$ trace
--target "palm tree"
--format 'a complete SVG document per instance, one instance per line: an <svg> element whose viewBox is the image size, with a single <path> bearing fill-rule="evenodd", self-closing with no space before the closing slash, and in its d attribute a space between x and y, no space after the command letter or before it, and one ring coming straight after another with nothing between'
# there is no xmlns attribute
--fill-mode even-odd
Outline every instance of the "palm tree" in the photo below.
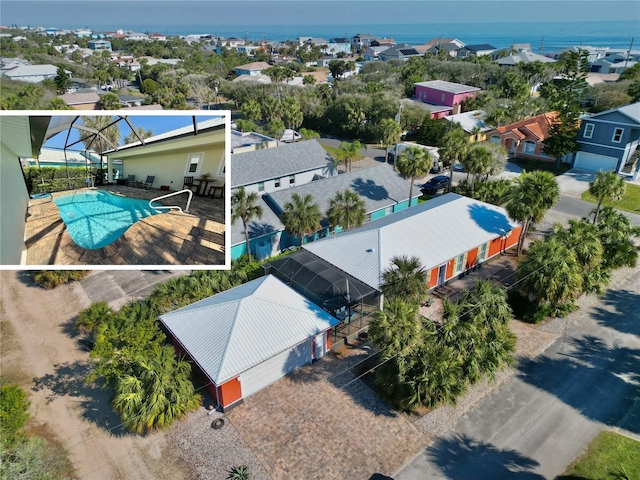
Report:
<svg viewBox="0 0 640 480"><path fill-rule="evenodd" d="M417 257L412 257L402 256L392 258L390 266L383 271L382 278L381 291L386 298L398 298L410 302L419 304L427 297L427 272Z"/></svg>
<svg viewBox="0 0 640 480"><path fill-rule="evenodd" d="M393 119L383 119L381 122L382 135L382 139L385 146L385 162L388 163L388 159L389 151L390 146L399 143L401 138L402 130L400 125Z"/></svg>
<svg viewBox="0 0 640 480"><path fill-rule="evenodd" d="M589 183L589 193L598 199L598 203L595 212L593 222L595 224L597 223L599 211L605 198L606 198L612 201L618 200L624 196L626 185L623 178L619 176L614 172L606 172L601 170L596 175L595 179Z"/></svg>
<svg viewBox="0 0 640 480"><path fill-rule="evenodd" d="M74 328L82 333L88 332L90 333L95 331L101 323L108 321L108 317L114 313L105 301L100 301L94 303L89 307L80 312L74 324Z"/></svg>
<svg viewBox="0 0 640 480"><path fill-rule="evenodd" d="M196 393L190 380L191 370L190 362L176 359L174 349L170 346L162 346L154 349L152 354L145 358L138 358L131 374L127 374L118 379L115 390L115 396L113 400L114 409L119 413L125 426L136 433L142 433L169 427L173 422L182 418L189 412L201 405L202 396Z"/></svg>
<svg viewBox="0 0 640 480"><path fill-rule="evenodd" d="M291 97L287 97L282 103L283 107L283 120L286 126L292 130L296 130L302 123L304 118L299 103L295 98ZM295 135L293 135L293 141L295 141Z"/></svg>
<svg viewBox="0 0 640 480"><path fill-rule="evenodd" d="M141 139L143 140L149 138L154 135L152 130L148 130L141 126L140 126L135 129L135 133L132 129L127 136L124 141L125 144L129 144L137 142Z"/></svg>
<svg viewBox="0 0 640 480"><path fill-rule="evenodd" d="M540 171L527 172L523 171L520 176L515 179L515 185L505 206L509 217L518 222L522 223L522 228L517 249L517 255L520 256L527 231L531 224L540 221L544 216L547 210L555 205L559 199L559 187L555 178L550 172Z"/></svg>
<svg viewBox="0 0 640 480"><path fill-rule="evenodd" d="M446 133L443 139L442 144L438 151L440 159L445 167L449 167L456 163L462 163L463 159L465 159L470 146L468 139L464 131L458 128L450 131ZM450 185L452 184L453 176L453 169L451 169L450 176Z"/></svg>
<svg viewBox="0 0 640 480"><path fill-rule="evenodd" d="M376 312L375 317L369 326L369 333L374 344L379 348L389 357L394 356L405 357L411 354L422 341L422 325L418 315L419 305L405 302L402 298L391 298L385 302L383 309Z"/></svg>
<svg viewBox="0 0 640 480"><path fill-rule="evenodd" d="M305 237L314 233L320 229L320 222L323 217L317 204L313 202L313 198L309 193L302 197L295 192L291 197L291 201L284 204L284 211L281 215L281 220L287 230L293 235L300 238L300 245L304 244Z"/></svg>
<svg viewBox="0 0 640 480"><path fill-rule="evenodd" d="M629 219L622 213L609 206L604 206L601 210L597 223L598 233L604 249L604 265L606 269L614 269L624 266L635 267L638 256L638 251L632 237L640 237L640 227L635 227L631 226Z"/></svg>
<svg viewBox="0 0 640 480"><path fill-rule="evenodd" d="M425 149L415 146L411 146L404 150L399 156L396 162L397 167L400 174L404 179L410 179L410 185L408 205L411 206L413 185L416 178L421 178L428 174L432 166L432 159L430 153Z"/></svg>
<svg viewBox="0 0 640 480"><path fill-rule="evenodd" d="M231 220L234 225L238 218L242 220L245 234L246 246L250 263L252 261L252 257L247 225L254 217L262 218L263 210L261 206L255 204L258 198L256 191L248 195L247 196L244 187L240 187L232 196L231 202L232 206L232 215Z"/></svg>
<svg viewBox="0 0 640 480"><path fill-rule="evenodd" d="M470 174L479 175L488 175L490 171L492 162L492 157L491 152L482 145L476 145L469 149L467 155L463 158L461 162L467 173L467 181L468 181Z"/></svg>
<svg viewBox="0 0 640 480"><path fill-rule="evenodd" d="M329 208L326 213L326 215L332 227L342 226L345 231L353 227L361 226L364 222L366 215L365 203L356 192L347 189L343 192L339 190L334 197L330 200Z"/></svg>
<svg viewBox="0 0 640 480"><path fill-rule="evenodd" d="M82 116L81 139L85 146L88 150L92 148L96 153L101 154L107 150L114 149L118 146L120 138L120 131L116 120L110 116Z"/></svg>
<svg viewBox="0 0 640 480"><path fill-rule="evenodd" d="M539 306L546 305L550 306L553 314L561 306L569 304L582 293L582 281L581 268L573 251L566 249L565 245L556 238L551 237L544 241L538 240L533 243L526 257L516 270L521 283L522 290L535 300Z"/></svg>
<svg viewBox="0 0 640 480"><path fill-rule="evenodd" d="M351 164L354 158L358 158L360 150L362 147L361 143L356 140L352 142L341 142L341 143L336 153L336 159L339 163L341 161L345 163L345 171L351 171Z"/></svg>

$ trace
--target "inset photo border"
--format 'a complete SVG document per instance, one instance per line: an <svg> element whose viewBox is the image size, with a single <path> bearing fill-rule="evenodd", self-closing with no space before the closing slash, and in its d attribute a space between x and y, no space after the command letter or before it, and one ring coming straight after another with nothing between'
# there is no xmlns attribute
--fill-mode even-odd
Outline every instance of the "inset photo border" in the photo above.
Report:
<svg viewBox="0 0 640 480"><path fill-rule="evenodd" d="M0 269L85 269L100 270L133 269L137 270L230 269L230 254L230 111L136 111L123 109L110 111L0 111Z"/></svg>

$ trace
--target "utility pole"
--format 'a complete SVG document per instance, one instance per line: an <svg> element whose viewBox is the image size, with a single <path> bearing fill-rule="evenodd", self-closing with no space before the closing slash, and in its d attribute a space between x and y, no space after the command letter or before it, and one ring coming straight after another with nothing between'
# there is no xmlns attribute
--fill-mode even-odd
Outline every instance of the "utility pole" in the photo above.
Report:
<svg viewBox="0 0 640 480"><path fill-rule="evenodd" d="M539 50L539 54L542 55L543 55L544 42L545 36L542 36L541 39Z"/></svg>
<svg viewBox="0 0 640 480"><path fill-rule="evenodd" d="M625 70L626 70L630 57L634 41L634 37L632 36L629 48L625 61Z"/></svg>

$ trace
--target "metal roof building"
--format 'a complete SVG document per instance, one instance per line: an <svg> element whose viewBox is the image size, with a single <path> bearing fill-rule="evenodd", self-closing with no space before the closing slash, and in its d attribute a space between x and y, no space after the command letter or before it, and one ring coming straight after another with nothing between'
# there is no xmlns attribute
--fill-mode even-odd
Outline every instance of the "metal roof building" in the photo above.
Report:
<svg viewBox="0 0 640 480"><path fill-rule="evenodd" d="M213 384L209 390L223 409L236 404L245 397L267 386L293 370L323 355L329 348L327 331L339 321L273 276L268 275L161 316L161 321L173 337L176 348L187 354Z"/></svg>
<svg viewBox="0 0 640 480"><path fill-rule="evenodd" d="M509 219L503 208L458 195L450 193L351 230L304 245L305 249L373 288L380 290L382 272L389 267L394 257L415 256L428 271L436 270L429 283L430 287L443 282L482 261L517 243L517 235L511 234L519 225ZM444 266L443 272L438 271ZM461 263L457 264L458 257Z"/></svg>

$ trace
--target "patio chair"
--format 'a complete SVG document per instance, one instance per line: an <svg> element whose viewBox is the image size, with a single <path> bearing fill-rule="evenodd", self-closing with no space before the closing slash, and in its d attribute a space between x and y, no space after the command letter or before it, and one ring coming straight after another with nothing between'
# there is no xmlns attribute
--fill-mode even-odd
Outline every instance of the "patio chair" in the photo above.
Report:
<svg viewBox="0 0 640 480"><path fill-rule="evenodd" d="M130 186L134 186L136 183L135 174L131 175L128 175L128 176L125 182L125 185Z"/></svg>
<svg viewBox="0 0 640 480"><path fill-rule="evenodd" d="M192 176L185 176L183 181L183 185L182 189L188 189L193 190L195 186L194 194L198 192L200 187L200 183L198 182L194 182L194 177Z"/></svg>
<svg viewBox="0 0 640 480"><path fill-rule="evenodd" d="M219 192L221 198L224 197L225 189L225 184L224 184L220 186L217 186L214 185L209 188L209 192L208 194L210 198L214 198L215 197L217 192Z"/></svg>
<svg viewBox="0 0 640 480"><path fill-rule="evenodd" d="M147 189L151 189L154 181L155 177L154 175L148 175L143 185L143 188Z"/></svg>

